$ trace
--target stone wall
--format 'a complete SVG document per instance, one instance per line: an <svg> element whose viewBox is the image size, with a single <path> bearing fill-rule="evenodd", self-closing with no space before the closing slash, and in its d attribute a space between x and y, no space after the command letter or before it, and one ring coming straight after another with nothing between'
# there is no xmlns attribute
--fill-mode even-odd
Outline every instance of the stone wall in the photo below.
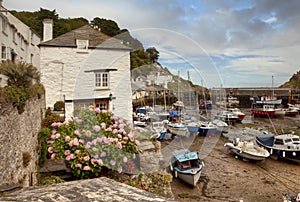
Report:
<svg viewBox="0 0 300 202"><path fill-rule="evenodd" d="M43 97L42 99L32 99L26 102L25 111L19 115L17 109L12 107L6 108L5 111L0 111L0 140L1 144L0 151L0 192L11 187L26 187L37 183L38 159L39 144L38 143L38 132L40 128L45 109L45 101Z"/></svg>
<svg viewBox="0 0 300 202"><path fill-rule="evenodd" d="M87 180L82 180L69 182L46 186L25 188L23 190L17 191L7 195L0 197L0 201L23 201L56 202L75 202L104 201L102 202L111 201L119 201L126 202L139 201L137 202L146 201L172 201L172 200L144 191L144 190L135 188L122 183L120 183L108 178L102 177L100 178L91 179Z"/></svg>

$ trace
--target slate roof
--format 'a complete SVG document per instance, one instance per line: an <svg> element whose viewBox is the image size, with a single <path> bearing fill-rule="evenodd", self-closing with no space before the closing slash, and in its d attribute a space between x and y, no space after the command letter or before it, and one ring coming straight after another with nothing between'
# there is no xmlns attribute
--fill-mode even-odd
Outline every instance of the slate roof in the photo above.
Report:
<svg viewBox="0 0 300 202"><path fill-rule="evenodd" d="M89 44L88 48L94 49L95 48L121 49L129 50L131 49L127 46L126 46L119 40L109 36L103 33L97 29L93 28L89 25L85 25L81 27L61 35L51 40L40 43L39 47L40 46L64 47L66 47L77 48L76 41L77 39L84 40L89 40Z"/></svg>

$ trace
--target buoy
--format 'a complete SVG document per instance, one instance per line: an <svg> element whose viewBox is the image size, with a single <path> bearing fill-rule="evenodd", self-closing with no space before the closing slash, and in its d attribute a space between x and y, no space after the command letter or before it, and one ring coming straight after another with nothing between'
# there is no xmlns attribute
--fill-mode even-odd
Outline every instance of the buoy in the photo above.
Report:
<svg viewBox="0 0 300 202"><path fill-rule="evenodd" d="M282 155L283 155L284 158L285 156L285 152L284 150Z"/></svg>
<svg viewBox="0 0 300 202"><path fill-rule="evenodd" d="M236 159L238 159L238 156L235 156Z"/></svg>

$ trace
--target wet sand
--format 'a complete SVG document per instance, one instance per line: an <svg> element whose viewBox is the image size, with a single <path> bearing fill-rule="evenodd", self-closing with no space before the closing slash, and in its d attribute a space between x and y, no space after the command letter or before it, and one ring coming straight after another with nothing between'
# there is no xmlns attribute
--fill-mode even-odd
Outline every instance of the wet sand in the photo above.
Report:
<svg viewBox="0 0 300 202"><path fill-rule="evenodd" d="M201 178L196 187L192 187L178 179L174 178L171 185L174 198L177 201L250 201L248 202L257 201L283 201L283 196L289 192L293 194L300 192L300 165L296 163L288 162L280 160L276 160L269 158L262 162L248 162L227 153L224 143L229 141L224 137L206 137L196 136L189 149L199 151L204 157L205 166L203 170ZM288 118L277 118L272 119L272 123L267 119L255 119L253 124L263 128L273 127L272 124L277 128L289 129L294 130L299 130L299 117L295 118ZM202 145L207 145L215 140L217 142L211 152ZM240 124L232 127L232 130L243 127L246 125Z"/></svg>

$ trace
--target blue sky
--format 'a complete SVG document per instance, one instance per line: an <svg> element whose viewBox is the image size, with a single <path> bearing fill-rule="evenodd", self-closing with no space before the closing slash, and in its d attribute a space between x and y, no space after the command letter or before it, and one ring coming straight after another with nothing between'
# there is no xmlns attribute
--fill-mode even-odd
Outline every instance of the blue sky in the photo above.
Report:
<svg viewBox="0 0 300 202"><path fill-rule="evenodd" d="M117 22L120 28L127 28L132 35L140 40L146 47L155 46L160 53L160 63L170 69L174 73L180 71L181 76L186 77L187 69L190 73L192 81L196 83L203 81L209 87L217 87L221 84L226 87L271 87L273 74L275 86L281 85L300 69L300 33L300 1L296 0L283 1L271 0L247 0L243 1L229 0L128 0L44 0L40 1L32 0L3 0L4 7L10 10L27 11L36 11L43 7L50 10L55 9L61 18L74 17L83 17L91 21L94 17L111 19Z"/></svg>

